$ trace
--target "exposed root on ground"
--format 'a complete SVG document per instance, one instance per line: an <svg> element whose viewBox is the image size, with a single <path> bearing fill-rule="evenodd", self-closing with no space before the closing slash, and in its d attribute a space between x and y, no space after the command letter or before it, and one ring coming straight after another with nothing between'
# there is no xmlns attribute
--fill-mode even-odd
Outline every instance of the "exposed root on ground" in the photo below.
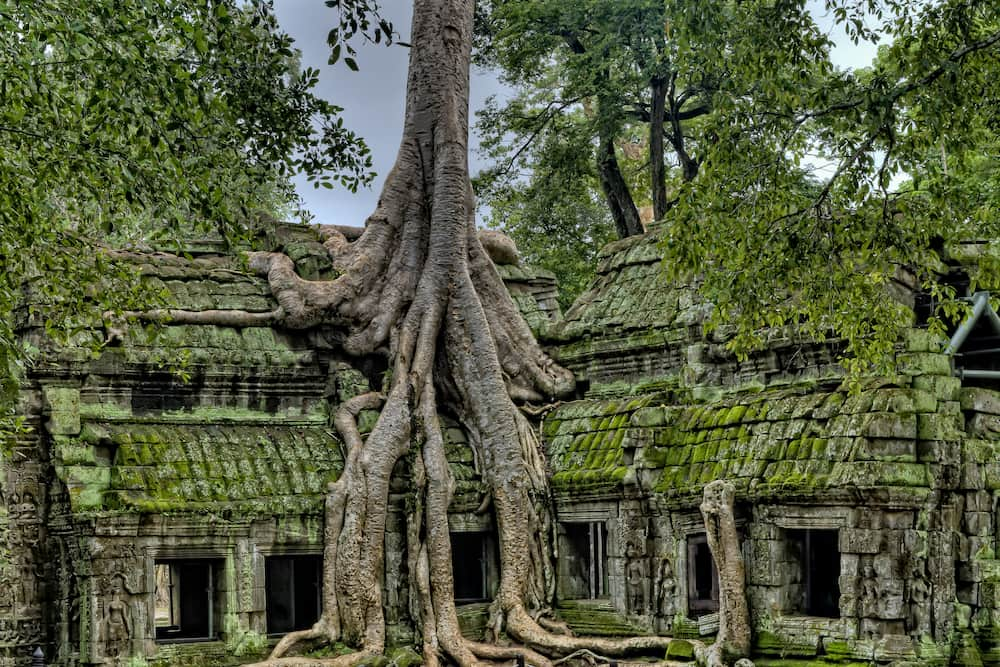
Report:
<svg viewBox="0 0 1000 667"><path fill-rule="evenodd" d="M243 665L242 667L354 667L365 660L376 657L376 653L360 651L339 656L322 658L296 657L269 658L263 661Z"/></svg>

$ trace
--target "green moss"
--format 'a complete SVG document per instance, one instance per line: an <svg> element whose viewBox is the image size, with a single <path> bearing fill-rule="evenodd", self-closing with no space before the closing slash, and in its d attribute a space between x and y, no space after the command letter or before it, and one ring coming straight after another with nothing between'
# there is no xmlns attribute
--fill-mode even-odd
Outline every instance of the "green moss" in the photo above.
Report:
<svg viewBox="0 0 1000 667"><path fill-rule="evenodd" d="M411 647L401 647L392 650L386 655L389 659L389 664L395 667L415 667L423 664L423 657Z"/></svg>
<svg viewBox="0 0 1000 667"><path fill-rule="evenodd" d="M689 642L682 639L677 639L670 642L665 653L664 659L685 662L692 661L695 657L694 646Z"/></svg>
<svg viewBox="0 0 1000 667"><path fill-rule="evenodd" d="M621 637L645 635L649 633L640 628L631 624L628 620L613 609L610 604L593 601L560 601L557 608L558 614L576 634L583 635Z"/></svg>
<svg viewBox="0 0 1000 667"><path fill-rule="evenodd" d="M782 658L778 659L759 658L754 660L754 664L758 667L830 667L835 664L839 667L872 667L872 663L868 662L845 662L820 659L807 660Z"/></svg>

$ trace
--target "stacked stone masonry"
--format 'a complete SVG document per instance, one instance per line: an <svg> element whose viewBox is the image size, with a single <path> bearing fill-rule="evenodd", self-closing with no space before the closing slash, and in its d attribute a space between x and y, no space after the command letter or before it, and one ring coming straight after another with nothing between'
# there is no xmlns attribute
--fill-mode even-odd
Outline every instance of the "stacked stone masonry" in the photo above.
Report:
<svg viewBox="0 0 1000 667"><path fill-rule="evenodd" d="M603 252L598 281L563 318L558 311L552 277L519 264L498 267L521 311L555 356L578 374L580 396L553 407L539 419L555 498L559 614L578 632L614 636L653 633L704 639L718 628L718 592L698 507L705 483L722 478L735 482L757 659L766 662L1000 665L1000 562L997 558L997 500L1000 495L1000 390L961 382L939 339L914 328L899 342L896 373L849 391L836 364L839 346L790 340L776 333L768 349L741 361L725 350L726 332L701 333L708 309L691 286L660 285L655 239L651 236L614 244ZM155 339L138 326L115 338L97 322L64 345L48 341L38 303L19 312L21 334L42 352L22 388L19 409L31 428L4 451L0 524L0 667L27 665L31 650L41 645L53 666L235 665L260 655L275 641L277 622L301 624L316 608L300 603L291 617L278 619L271 580L280 569L301 583L322 553L324 492L341 471L343 449L329 418L341 402L383 384L384 362L349 358L340 350L338 331L166 325ZM476 564L461 577L459 614L464 633L480 637L498 576L494 520L479 511L485 495L477 460L460 427L445 416L445 438L456 490L450 517L457 559ZM265 283L243 273L233 259L208 246L185 257L161 254L131 256L149 287L186 308L267 311L275 306ZM393 481L384 597L391 644L411 643L403 511L408 489L404 460ZM332 275L325 252L310 230L281 227L271 241L294 258L301 274L315 279ZM184 579L199 581L203 614L189 633L174 616L191 615L183 594ZM378 415L366 412L360 422L366 432ZM184 379L169 370L182 356ZM669 657L689 657L680 642Z"/></svg>

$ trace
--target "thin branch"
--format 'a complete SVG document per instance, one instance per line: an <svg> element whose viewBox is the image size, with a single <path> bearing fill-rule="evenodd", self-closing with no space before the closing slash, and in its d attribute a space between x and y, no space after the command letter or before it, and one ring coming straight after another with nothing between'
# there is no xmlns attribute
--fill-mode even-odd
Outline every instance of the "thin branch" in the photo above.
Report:
<svg viewBox="0 0 1000 667"><path fill-rule="evenodd" d="M541 121L507 161L505 165L498 173L505 175L508 174L521 154L529 147L550 122L555 118L557 114L573 104L577 103L582 98L575 98L570 100L552 101L535 117L535 121L541 119Z"/></svg>

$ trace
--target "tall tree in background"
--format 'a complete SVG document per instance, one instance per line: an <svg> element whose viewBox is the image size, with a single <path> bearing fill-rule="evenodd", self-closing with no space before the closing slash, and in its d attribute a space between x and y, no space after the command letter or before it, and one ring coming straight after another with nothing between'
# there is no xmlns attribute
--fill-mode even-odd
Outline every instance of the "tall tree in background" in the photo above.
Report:
<svg viewBox="0 0 1000 667"><path fill-rule="evenodd" d="M638 206L651 204L653 220L663 220L676 201L679 186L694 179L714 138L701 120L710 116L721 98L749 98L761 101L758 116L766 113L766 96L787 77L808 78L826 70L829 43L805 11L790 11L791 3L664 0L592 0L570 3L559 0L486 0L479 9L480 61L496 68L517 93L507 104L488 108L478 124L488 150L497 163L491 178L514 179L537 156L555 166L551 153L566 124L576 125L570 140L594 163L594 171L620 239L644 232ZM572 178L572 165L567 165L565 175ZM762 67L747 66L752 58Z"/></svg>
<svg viewBox="0 0 1000 667"><path fill-rule="evenodd" d="M530 261L554 270L561 285L561 299L569 302L594 275L598 245L612 234L622 238L642 233L645 221L665 219L680 197L683 186L695 179L717 133L711 126L719 104L730 98L750 98L757 104L742 122L747 126L766 118L773 97L785 94L829 73L827 38L819 32L810 15L789 3L663 0L591 0L571 3L560 0L487 0L478 7L478 57L481 64L496 68L515 95L501 105L494 101L481 113L477 126L484 149L495 165L477 176L477 191L489 222L511 235ZM589 262L566 263L552 238L571 238ZM604 201L603 215L592 206L597 198ZM548 200L549 208L528 204Z"/></svg>
<svg viewBox="0 0 1000 667"><path fill-rule="evenodd" d="M900 326L909 316L883 295L904 272L926 289L935 291L941 256L930 249L960 238L995 238L995 218L982 203L992 190L979 186L974 196L962 196L962 189L990 182L969 172L969 164L984 166L982 134L996 126L998 10L994 3L900 0L801 2L677 2L654 0L563 2L556 0L488 0L479 15L484 62L497 65L517 92L511 101L487 111L479 123L496 166L479 179L494 222L518 221L511 231L521 245L533 246L532 226L517 218L518 198L536 187L535 164L546 183L577 179L582 151L596 165L588 173L608 194L606 137L613 128L616 162L635 202L647 197L657 211L667 210L663 247L668 277L698 275L703 293L715 306L713 325L736 325L732 347L745 351L761 343L768 330L794 321L799 334L809 337L839 336L848 341L847 364L854 370L886 365ZM886 43L873 68L859 72L838 71L829 64L830 37L818 29L810 11L824 13L842 40ZM658 165L659 125L659 72L669 80L665 105L666 189ZM620 235L629 233L630 200L611 196L608 206ZM943 171L928 157L944 153L951 168Z"/></svg>
<svg viewBox="0 0 1000 667"><path fill-rule="evenodd" d="M715 140L706 152L698 178L684 187L665 232L663 247L668 276L698 273L705 296L715 304L714 324L735 325L734 348L745 351L761 343L768 329L794 323L797 334L813 338L836 336L847 342L844 363L854 372L892 368L894 346L902 327L912 322L912 312L886 295L899 280L938 292L943 249L959 240L997 238L998 222L986 203L995 201L995 182L989 171L969 169L970 165L983 165L984 135L993 131L999 94L1000 8L994 3L952 1L874 0L858 3L829 0L826 4L839 29L856 41L886 40L872 68L858 72L838 72L774 96L763 117L752 98L719 98L711 127ZM800 187L810 159L814 169L809 187ZM979 270L997 272L997 262L986 259ZM943 333L946 323L937 318L930 323ZM942 155L950 169L940 169ZM1000 256L993 240L992 256Z"/></svg>

